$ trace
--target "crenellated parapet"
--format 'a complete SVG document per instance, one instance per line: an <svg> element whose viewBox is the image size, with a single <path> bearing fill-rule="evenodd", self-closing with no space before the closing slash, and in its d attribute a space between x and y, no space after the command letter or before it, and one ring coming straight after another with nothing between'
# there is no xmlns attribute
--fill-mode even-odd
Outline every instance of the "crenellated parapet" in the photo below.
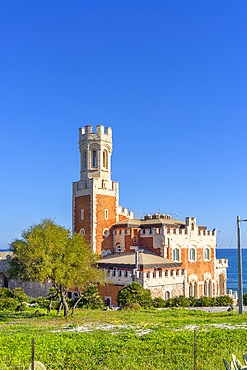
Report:
<svg viewBox="0 0 247 370"><path fill-rule="evenodd" d="M93 126L91 125L86 125L86 126L79 129L79 143L96 140L99 141L107 141L111 143L112 143L112 128L110 127L106 127L106 129L104 125L97 125L96 127L96 131L93 131Z"/></svg>
<svg viewBox="0 0 247 370"><path fill-rule="evenodd" d="M118 206L118 215L120 215L130 219L133 219L134 218L134 214L133 211L132 211L125 207L123 208L122 206Z"/></svg>

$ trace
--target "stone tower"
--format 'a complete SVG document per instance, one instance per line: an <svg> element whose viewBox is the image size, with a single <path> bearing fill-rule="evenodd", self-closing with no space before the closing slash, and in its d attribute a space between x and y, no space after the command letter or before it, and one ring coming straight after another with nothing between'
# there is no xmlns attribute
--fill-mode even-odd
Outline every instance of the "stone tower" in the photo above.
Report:
<svg viewBox="0 0 247 370"><path fill-rule="evenodd" d="M93 126L89 125L79 129L80 168L80 180L73 183L73 228L74 232L80 232L87 238L91 245L92 251L100 254L104 251L112 252L112 235L111 228L118 220L118 183L111 181L111 165L112 143L112 130L109 126L105 129L103 125L97 125L95 133L92 127Z"/></svg>

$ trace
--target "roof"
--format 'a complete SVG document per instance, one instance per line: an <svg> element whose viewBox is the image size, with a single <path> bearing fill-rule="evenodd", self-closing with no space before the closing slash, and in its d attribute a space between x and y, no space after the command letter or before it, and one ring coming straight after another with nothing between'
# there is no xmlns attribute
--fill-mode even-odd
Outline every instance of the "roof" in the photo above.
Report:
<svg viewBox="0 0 247 370"><path fill-rule="evenodd" d="M175 262L166 258L164 258L146 251L138 252L139 262L138 260L140 269L151 268L170 268L181 267L181 262ZM130 253L126 253L114 254L104 257L98 262L98 266L104 268L113 268L113 267L134 269L136 265L135 258L136 255L134 251Z"/></svg>
<svg viewBox="0 0 247 370"><path fill-rule="evenodd" d="M141 228L150 227L161 226L163 225L175 227L185 227L185 222L178 220L174 219L156 218L153 218L149 219L140 220L136 219L129 219L123 220L115 224L114 225L115 228L120 227L137 227Z"/></svg>

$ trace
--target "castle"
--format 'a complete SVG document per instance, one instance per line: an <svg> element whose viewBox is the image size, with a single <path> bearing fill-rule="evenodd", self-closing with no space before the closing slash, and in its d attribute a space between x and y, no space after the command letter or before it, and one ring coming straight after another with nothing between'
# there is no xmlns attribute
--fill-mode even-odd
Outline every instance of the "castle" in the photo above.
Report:
<svg viewBox="0 0 247 370"><path fill-rule="evenodd" d="M133 213L119 205L119 188L118 183L111 180L112 129L98 124L94 133L91 124L79 129L80 169L80 180L73 183L73 231L81 233L90 243L92 251L100 255L99 268L104 269L110 283L99 287L100 293L108 304L115 304L118 291L125 285L133 281L139 281L144 288L150 288L153 297L160 296L165 299L176 296L183 295L187 297L192 296L196 298L203 296L214 297L226 294L226 287L228 259L216 259L216 230L207 230L207 227L198 225L195 217L186 217L185 221L180 221L164 214L147 215L142 219L135 219Z"/></svg>

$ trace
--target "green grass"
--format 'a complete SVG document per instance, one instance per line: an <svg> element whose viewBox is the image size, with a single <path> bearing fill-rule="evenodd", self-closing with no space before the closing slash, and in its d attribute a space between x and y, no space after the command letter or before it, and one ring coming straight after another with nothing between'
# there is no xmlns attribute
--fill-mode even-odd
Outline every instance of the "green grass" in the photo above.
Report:
<svg viewBox="0 0 247 370"><path fill-rule="evenodd" d="M240 359L243 353L247 353L247 314L239 315L235 312L209 313L201 311L192 311L180 309L158 311L154 310L143 310L138 312L126 311L100 311L78 310L74 317L57 317L53 312L49 315L35 316L34 312L20 313L0 313L0 369L28 368L31 360L31 342L33 337L35 341L35 359L44 363L48 369L110 369L185 369L193 369L194 333L193 328L196 327L197 339L197 370L211 370L224 369L222 358L226 358L229 362L231 353L235 353ZM88 332L75 332L69 331L80 326L88 328ZM107 331L102 325L112 325ZM224 325L232 327L226 329Z"/></svg>

